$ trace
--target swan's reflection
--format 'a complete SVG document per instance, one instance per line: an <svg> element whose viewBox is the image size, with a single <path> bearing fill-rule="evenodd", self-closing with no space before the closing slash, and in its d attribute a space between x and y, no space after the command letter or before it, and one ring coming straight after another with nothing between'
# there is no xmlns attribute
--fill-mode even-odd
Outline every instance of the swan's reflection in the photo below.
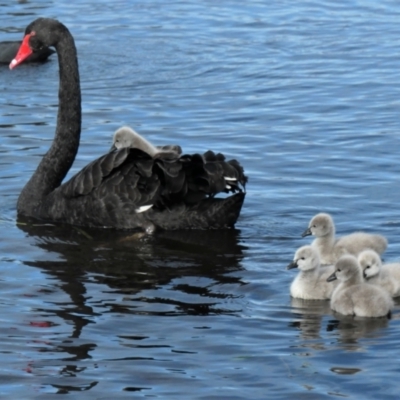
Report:
<svg viewBox="0 0 400 400"><path fill-rule="evenodd" d="M58 285L71 299L73 306L61 307L55 313L74 326L72 337L79 337L84 326L93 321L92 316L99 314L98 307L95 311L87 300L90 295L88 288L98 284L99 292L104 291L110 297L118 298L122 294L129 301L121 305L110 301L107 311L117 312L136 313L132 303L141 303L141 309L156 309L156 314L161 316L163 307L149 306L153 304L167 306L166 315L177 314L218 314L233 310L225 310L223 298L232 297L232 293L223 293L213 288L223 283L240 284L240 279L227 274L241 269L243 247L240 243L240 230L164 232L152 237L143 236L133 233L105 230L83 229L69 226L42 224L25 219L18 221L18 228L25 232L34 245L47 251L44 256L25 263L41 269L59 281Z"/></svg>

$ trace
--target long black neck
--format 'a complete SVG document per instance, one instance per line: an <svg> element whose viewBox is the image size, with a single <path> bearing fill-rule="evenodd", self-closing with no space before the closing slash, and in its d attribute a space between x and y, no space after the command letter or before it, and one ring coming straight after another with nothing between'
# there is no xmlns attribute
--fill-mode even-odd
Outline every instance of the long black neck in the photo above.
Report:
<svg viewBox="0 0 400 400"><path fill-rule="evenodd" d="M30 216L35 216L35 211L44 199L55 189L59 186L72 165L79 147L81 124L81 99L79 73L78 68L77 53L73 38L66 28L59 35L59 41L54 45L58 54L60 82L59 87L59 105L55 137L49 150L44 156L35 172L23 189L19 197L17 207L18 213Z"/></svg>

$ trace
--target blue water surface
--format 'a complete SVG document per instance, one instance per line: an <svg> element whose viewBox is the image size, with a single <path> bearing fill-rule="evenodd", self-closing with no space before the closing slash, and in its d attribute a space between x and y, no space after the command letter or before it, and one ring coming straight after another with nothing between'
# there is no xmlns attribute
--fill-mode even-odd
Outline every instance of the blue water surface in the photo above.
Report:
<svg viewBox="0 0 400 400"><path fill-rule="evenodd" d="M58 66L55 54L45 64L24 64L12 71L0 65L0 271L0 397L6 399L50 399L61 393L83 399L118 399L146 397L166 399L263 399L398 398L400 308L397 304L391 320L343 318L332 313L327 302L291 300L288 289L296 271L285 269L297 248L311 240L299 237L314 214L322 211L332 213L339 235L358 230L383 233L390 242L384 261L400 260L399 174L400 110L400 3L393 1L240 1L84 0L77 2L43 0L12 2L0 1L0 40L21 40L26 25L39 16L57 18L71 29L78 49L83 103L82 143L69 177L110 148L113 131L126 123L157 144L179 143L187 154L211 149L241 161L249 178L245 204L235 230L223 232L162 233L149 237L39 224L17 224L16 203L20 191L53 140L58 102Z"/></svg>

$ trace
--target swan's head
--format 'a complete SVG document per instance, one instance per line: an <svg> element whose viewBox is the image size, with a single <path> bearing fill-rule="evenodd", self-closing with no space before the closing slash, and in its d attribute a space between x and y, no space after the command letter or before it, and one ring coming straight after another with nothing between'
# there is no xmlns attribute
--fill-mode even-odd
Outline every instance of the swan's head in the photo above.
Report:
<svg viewBox="0 0 400 400"><path fill-rule="evenodd" d="M337 280L344 282L351 280L355 282L362 282L362 273L361 268L357 260L354 256L350 255L344 255L336 262L335 266L335 270L333 274L328 277L327 282Z"/></svg>
<svg viewBox="0 0 400 400"><path fill-rule="evenodd" d="M10 70L20 64L32 54L42 50L47 47L56 46L61 37L66 35L70 35L67 28L63 24L56 20L48 18L38 18L27 26L22 43L15 57L10 64Z"/></svg>
<svg viewBox="0 0 400 400"><path fill-rule="evenodd" d="M358 261L362 269L364 278L368 280L368 279L379 274L382 263L379 255L375 251L371 250L365 250L358 255Z"/></svg>
<svg viewBox="0 0 400 400"><path fill-rule="evenodd" d="M303 232L302 237L308 236L309 235L313 235L317 237L323 237L329 235L335 234L335 230L334 223L332 218L329 214L323 213L319 213L312 218L310 222L307 231Z"/></svg>
<svg viewBox="0 0 400 400"><path fill-rule="evenodd" d="M317 268L320 264L320 260L318 252L316 249L309 245L299 248L295 253L293 261L287 267L287 269L298 268L303 271L311 270Z"/></svg>
<svg viewBox="0 0 400 400"><path fill-rule="evenodd" d="M140 148L141 150L143 140L141 136L131 128L127 126L123 126L116 131L113 136L113 144L111 150L125 148L127 147L132 148Z"/></svg>

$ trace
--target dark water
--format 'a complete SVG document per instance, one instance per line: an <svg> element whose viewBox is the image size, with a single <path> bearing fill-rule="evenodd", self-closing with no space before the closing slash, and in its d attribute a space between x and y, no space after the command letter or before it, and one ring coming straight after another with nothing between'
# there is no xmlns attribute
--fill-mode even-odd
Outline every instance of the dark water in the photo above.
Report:
<svg viewBox="0 0 400 400"><path fill-rule="evenodd" d="M333 213L339 234L361 229L386 234L390 244L384 260L400 260L399 174L400 113L400 3L393 1L222 1L40 1L0 2L0 40L20 39L25 26L38 16L57 17L71 29L78 47L83 95L83 127L80 151L70 175L109 149L113 131L127 123L156 144L180 143L186 152L214 149L241 160L250 178L245 206L235 231L170 233L143 239L113 232L100 232L48 225L16 224L15 202L20 191L51 142L56 124L58 76L56 56L44 65L24 65L12 71L0 67L1 104L0 119L0 321L1 339L0 398L55 398L55 393L90 399L151 397L166 399L273 399L378 398L398 398L400 306L396 306L392 320L355 320L331 314L328 303L292 301L287 291L295 272L284 270L296 248L310 241L299 238L312 216L320 211Z"/></svg>

